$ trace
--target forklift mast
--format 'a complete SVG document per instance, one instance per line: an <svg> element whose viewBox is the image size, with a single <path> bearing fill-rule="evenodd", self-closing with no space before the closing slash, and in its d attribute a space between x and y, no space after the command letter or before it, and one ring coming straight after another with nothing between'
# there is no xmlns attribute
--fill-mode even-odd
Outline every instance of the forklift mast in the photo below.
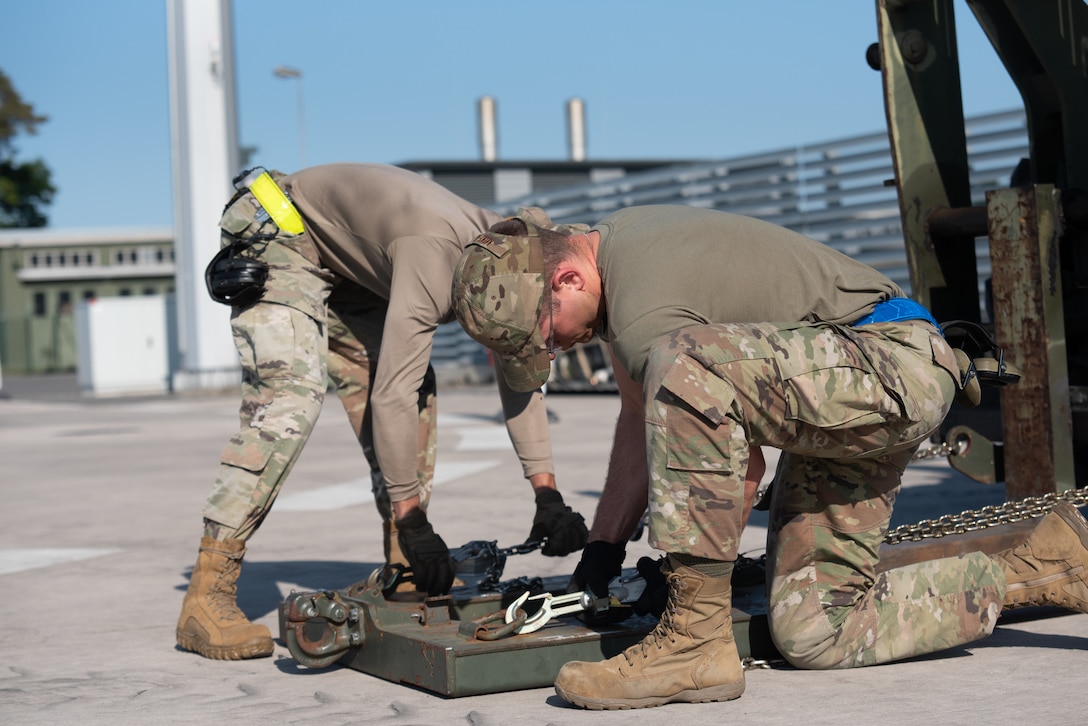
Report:
<svg viewBox="0 0 1088 726"><path fill-rule="evenodd" d="M1008 500L1061 492L1088 484L1088 132L1088 7L1083 0L966 0L1021 95L1027 119L1029 158L1022 160L1007 187L987 190L984 200L972 200L953 6L954 0L877 0L879 43L871 49L870 62L881 69L888 127L913 294L941 320L984 321L1021 375L1019 383L1001 388L992 415L999 416L997 430L984 437L970 426L956 427L980 446L994 446L992 470L969 473L981 481L1004 480ZM975 239L988 237L992 278L979 280ZM976 411L954 411L950 419L970 423L972 415L985 417L986 405Z"/></svg>

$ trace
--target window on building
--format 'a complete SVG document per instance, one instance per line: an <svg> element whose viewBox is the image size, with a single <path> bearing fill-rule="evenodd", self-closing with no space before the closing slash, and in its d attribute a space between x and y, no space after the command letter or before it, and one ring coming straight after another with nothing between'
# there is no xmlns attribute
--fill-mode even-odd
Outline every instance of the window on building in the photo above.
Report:
<svg viewBox="0 0 1088 726"><path fill-rule="evenodd" d="M119 290L119 295L123 297L131 296L131 290L127 288L123 288Z"/></svg>
<svg viewBox="0 0 1088 726"><path fill-rule="evenodd" d="M33 296L33 314L38 317L44 317L47 313L47 309L46 296L44 292L35 292Z"/></svg>
<svg viewBox="0 0 1088 726"><path fill-rule="evenodd" d="M129 259L131 263L135 264L138 262L139 258L138 250L131 250L129 253Z"/></svg>
<svg viewBox="0 0 1088 726"><path fill-rule="evenodd" d="M58 255L58 265L63 266L67 265L67 256L65 252L60 252Z"/></svg>
<svg viewBox="0 0 1088 726"><path fill-rule="evenodd" d="M124 264L124 251L118 250L115 254L115 260L118 265Z"/></svg>
<svg viewBox="0 0 1088 726"><path fill-rule="evenodd" d="M143 290L143 295L148 296L152 296L158 294L154 287L145 287Z"/></svg>
<svg viewBox="0 0 1088 726"><path fill-rule="evenodd" d="M51 253L46 253L44 260L47 267L52 266L53 262L53 257Z"/></svg>
<svg viewBox="0 0 1088 726"><path fill-rule="evenodd" d="M155 260L160 263L164 262L165 254L163 248L157 248L155 251Z"/></svg>
<svg viewBox="0 0 1088 726"><path fill-rule="evenodd" d="M69 315L72 313L71 294L69 291L60 291L58 295L58 315Z"/></svg>
<svg viewBox="0 0 1088 726"><path fill-rule="evenodd" d="M35 253L30 256L30 267L37 267L39 264L39 257L37 253Z"/></svg>
<svg viewBox="0 0 1088 726"><path fill-rule="evenodd" d="M75 266L79 266L82 261L82 254L78 252L72 254L71 259L71 263Z"/></svg>
<svg viewBox="0 0 1088 726"><path fill-rule="evenodd" d="M97 297L93 290L84 290L82 296L84 300L93 300Z"/></svg>

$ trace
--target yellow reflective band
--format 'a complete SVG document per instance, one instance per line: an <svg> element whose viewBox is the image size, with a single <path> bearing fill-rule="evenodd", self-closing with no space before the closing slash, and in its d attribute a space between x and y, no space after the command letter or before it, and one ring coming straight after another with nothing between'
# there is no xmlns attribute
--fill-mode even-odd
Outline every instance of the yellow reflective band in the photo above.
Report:
<svg viewBox="0 0 1088 726"><path fill-rule="evenodd" d="M263 172L257 177L247 181L248 188L279 228L286 232L294 234L302 234L305 230L301 216L295 207L283 191L270 176L268 172Z"/></svg>

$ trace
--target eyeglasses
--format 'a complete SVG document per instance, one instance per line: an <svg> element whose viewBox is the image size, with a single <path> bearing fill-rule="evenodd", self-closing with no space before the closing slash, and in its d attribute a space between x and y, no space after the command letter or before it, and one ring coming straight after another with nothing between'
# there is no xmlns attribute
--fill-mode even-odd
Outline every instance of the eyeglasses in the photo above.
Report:
<svg viewBox="0 0 1088 726"><path fill-rule="evenodd" d="M554 309L550 301L546 301L549 307L549 338L547 344L547 352L550 358L554 358L555 354L556 354L554 328Z"/></svg>

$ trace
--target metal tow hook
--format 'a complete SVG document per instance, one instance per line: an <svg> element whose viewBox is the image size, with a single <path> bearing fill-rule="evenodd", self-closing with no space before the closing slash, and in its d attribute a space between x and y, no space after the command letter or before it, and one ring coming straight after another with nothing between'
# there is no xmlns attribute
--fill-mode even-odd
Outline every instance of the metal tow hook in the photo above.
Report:
<svg viewBox="0 0 1088 726"><path fill-rule="evenodd" d="M558 596L548 593L530 597L530 592L526 591L507 608L505 620L509 625L524 616L526 622L514 630L516 634L531 633L541 628L553 618L574 613L588 612L594 615L610 608L611 597L598 598L590 591L572 593ZM523 607L529 600L541 602L541 608L531 616L526 616Z"/></svg>
<svg viewBox="0 0 1088 726"><path fill-rule="evenodd" d="M334 592L314 592L310 593L295 593L289 596L285 604L285 635L288 648L295 660L309 668L321 668L331 665L352 648L361 647L363 643L359 609L340 601L338 594ZM310 636L316 625L325 627L317 638Z"/></svg>

